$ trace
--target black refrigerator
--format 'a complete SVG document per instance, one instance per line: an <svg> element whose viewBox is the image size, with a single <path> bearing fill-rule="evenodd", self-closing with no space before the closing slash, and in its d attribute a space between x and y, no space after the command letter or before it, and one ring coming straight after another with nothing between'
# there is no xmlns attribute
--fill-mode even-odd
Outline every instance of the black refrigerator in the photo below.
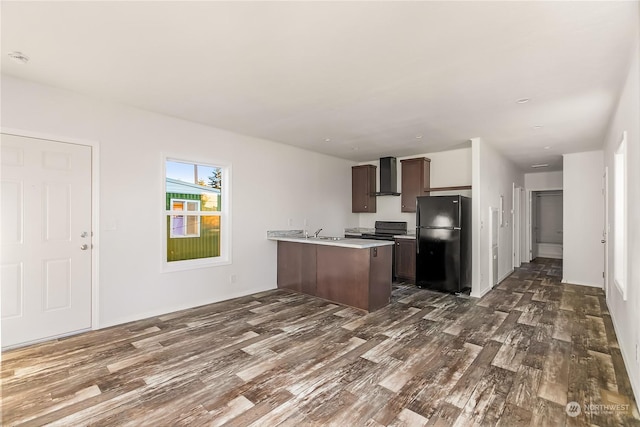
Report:
<svg viewBox="0 0 640 427"><path fill-rule="evenodd" d="M464 292L471 287L471 199L463 196L424 196L417 197L416 224L416 285L420 287L444 292L457 293Z"/></svg>

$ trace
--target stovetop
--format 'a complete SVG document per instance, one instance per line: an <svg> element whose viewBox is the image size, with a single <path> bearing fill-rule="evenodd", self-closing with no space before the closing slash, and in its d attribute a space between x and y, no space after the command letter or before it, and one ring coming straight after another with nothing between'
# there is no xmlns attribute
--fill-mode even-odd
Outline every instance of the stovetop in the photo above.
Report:
<svg viewBox="0 0 640 427"><path fill-rule="evenodd" d="M407 234L407 222L393 221L375 221L375 233L362 233L362 238L376 239L385 240L392 240L394 235L403 235Z"/></svg>

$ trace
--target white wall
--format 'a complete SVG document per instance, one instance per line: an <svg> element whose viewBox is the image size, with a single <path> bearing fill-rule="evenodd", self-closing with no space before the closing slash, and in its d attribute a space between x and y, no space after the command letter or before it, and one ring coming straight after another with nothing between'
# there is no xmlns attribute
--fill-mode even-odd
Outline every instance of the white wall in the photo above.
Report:
<svg viewBox="0 0 640 427"><path fill-rule="evenodd" d="M98 141L100 152L99 231L99 284L99 323L101 327L274 288L276 284L276 242L266 240L266 230L301 228L305 218L310 230L323 226L326 234L341 234L345 226L357 226L358 217L351 213L351 162L170 117L104 102L7 76L2 76L2 129L18 129L45 134L61 139L70 138ZM230 161L232 169L232 265L160 274L161 242L163 232L162 155L163 151L189 159ZM135 207L135 211L123 210L122 206ZM232 274L236 276L236 284L229 283ZM116 224L117 230L104 230Z"/></svg>
<svg viewBox="0 0 640 427"><path fill-rule="evenodd" d="M461 149L402 157L397 157L397 174L398 192L402 192L401 183L401 159L424 157L431 159L430 166L430 187L443 187L471 185L471 148ZM389 221L406 221L409 232L415 232L416 213L401 213L401 196L378 196L377 201L377 213L359 213L359 226L373 228L376 220ZM471 190L460 190L462 191L434 192L431 195L445 195L458 194L471 197ZM373 160L362 164L372 164L378 166L377 173L377 188L379 188L379 160Z"/></svg>
<svg viewBox="0 0 640 427"><path fill-rule="evenodd" d="M608 273L608 283L607 302L616 331L621 350L637 401L640 401L640 366L636 361L636 348L640 343L640 281L640 222L636 219L640 218L640 146L640 43L638 43L631 54L632 62L615 114L612 119L605 141L604 160L609 169L609 197L608 216L611 222L614 218L613 155L619 143L622 132L627 130L627 163L628 167L627 208L628 228L627 297L626 302L613 282L612 267ZM610 266L613 266L613 236L609 234L609 248Z"/></svg>
<svg viewBox="0 0 640 427"><path fill-rule="evenodd" d="M528 173L524 175L525 188L528 190L555 190L563 188L563 171L555 171L553 172L548 172Z"/></svg>
<svg viewBox="0 0 640 427"><path fill-rule="evenodd" d="M604 167L603 152L599 150L581 153L565 154L563 159L564 165L563 175L564 191L563 214L563 282L590 286L603 287L604 253L601 241L604 221L604 203L602 191Z"/></svg>
<svg viewBox="0 0 640 427"><path fill-rule="evenodd" d="M499 207L500 195L504 197L504 225L499 228L498 279L502 280L513 271L513 233L510 210L513 205L513 185L524 186L524 175L518 170L514 164L503 156L488 143L479 138L473 138L472 143L473 187L473 204L474 208L473 217L473 281L471 295L480 297L490 290L490 231L489 227L490 209Z"/></svg>
<svg viewBox="0 0 640 427"><path fill-rule="evenodd" d="M535 195L537 197L536 210L538 231L537 240L538 243L547 243L562 244L563 240L562 234L563 228L563 195L562 191L545 191L543 192L536 192Z"/></svg>

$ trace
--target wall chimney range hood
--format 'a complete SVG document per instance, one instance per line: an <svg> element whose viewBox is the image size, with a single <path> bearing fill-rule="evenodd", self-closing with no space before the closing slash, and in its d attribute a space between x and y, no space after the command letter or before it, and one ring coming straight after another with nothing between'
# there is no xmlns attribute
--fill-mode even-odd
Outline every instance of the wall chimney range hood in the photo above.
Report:
<svg viewBox="0 0 640 427"><path fill-rule="evenodd" d="M394 196L398 196L401 194L397 190L397 161L395 157L383 157L379 159L380 172L379 173L379 192L375 193L376 196L385 196L389 195Z"/></svg>

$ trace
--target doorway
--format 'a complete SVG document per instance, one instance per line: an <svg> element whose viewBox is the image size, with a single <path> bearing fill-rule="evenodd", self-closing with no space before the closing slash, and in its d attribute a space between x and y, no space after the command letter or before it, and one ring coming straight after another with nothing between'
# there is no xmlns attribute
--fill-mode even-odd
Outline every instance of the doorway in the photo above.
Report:
<svg viewBox="0 0 640 427"><path fill-rule="evenodd" d="M1 256L0 260L1 288L2 348L14 347L87 330L92 327L92 281L93 277L92 238L92 146L76 144L2 133L2 169L0 177L2 192Z"/></svg>
<svg viewBox="0 0 640 427"><path fill-rule="evenodd" d="M525 238L523 230L524 230L523 224L525 223L524 218L524 189L515 185L515 182L513 185L513 207L512 211L513 247L513 268L519 268L525 256Z"/></svg>
<svg viewBox="0 0 640 427"><path fill-rule="evenodd" d="M490 207L490 243L490 252L491 256L490 263L490 287L492 288L499 283L499 230L500 226L499 219L499 209Z"/></svg>
<svg viewBox="0 0 640 427"><path fill-rule="evenodd" d="M537 257L558 259L562 259L563 255L563 190L545 190L543 191L532 191L531 206L531 240L532 260Z"/></svg>

